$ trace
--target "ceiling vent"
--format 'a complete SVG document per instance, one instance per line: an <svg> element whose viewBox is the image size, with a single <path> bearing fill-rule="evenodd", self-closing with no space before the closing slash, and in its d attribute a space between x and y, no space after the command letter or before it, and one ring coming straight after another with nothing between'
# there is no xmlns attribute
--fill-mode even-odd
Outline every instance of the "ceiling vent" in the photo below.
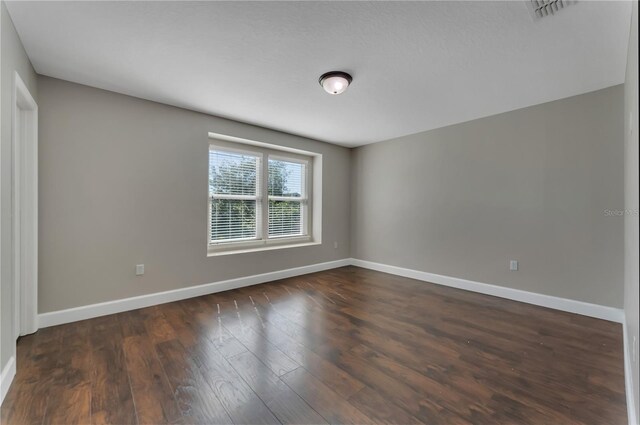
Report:
<svg viewBox="0 0 640 425"><path fill-rule="evenodd" d="M564 8L576 2L576 0L526 0L527 5L530 12L534 20L540 19L545 17L554 15Z"/></svg>

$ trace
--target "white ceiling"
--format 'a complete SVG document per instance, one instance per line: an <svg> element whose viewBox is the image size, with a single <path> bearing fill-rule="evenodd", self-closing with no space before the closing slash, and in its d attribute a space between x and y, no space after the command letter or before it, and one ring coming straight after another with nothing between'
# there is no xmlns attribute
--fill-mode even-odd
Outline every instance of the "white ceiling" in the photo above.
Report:
<svg viewBox="0 0 640 425"><path fill-rule="evenodd" d="M366 144L575 95L624 82L631 6L629 2L578 1L551 17L533 21L524 2L165 2L7 2L8 9L37 73L348 146ZM347 92L337 97L326 94L316 80L329 69L350 72L355 79Z"/></svg>

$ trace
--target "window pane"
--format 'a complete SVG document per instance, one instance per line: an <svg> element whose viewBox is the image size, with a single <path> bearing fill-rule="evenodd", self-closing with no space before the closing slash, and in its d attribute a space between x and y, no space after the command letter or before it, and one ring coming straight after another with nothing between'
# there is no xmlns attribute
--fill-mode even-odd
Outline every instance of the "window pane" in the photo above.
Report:
<svg viewBox="0 0 640 425"><path fill-rule="evenodd" d="M210 194L243 195L256 195L256 179L258 167L258 157L252 155L220 151L210 151L209 156L209 188Z"/></svg>
<svg viewBox="0 0 640 425"><path fill-rule="evenodd" d="M305 165L300 163L269 159L268 181L269 191L268 196L302 197L304 194L304 185Z"/></svg>
<svg viewBox="0 0 640 425"><path fill-rule="evenodd" d="M211 200L211 215L210 242L215 242L225 240L256 238L256 222L257 217L256 210L256 200L217 199Z"/></svg>
<svg viewBox="0 0 640 425"><path fill-rule="evenodd" d="M269 229L269 236L295 236L302 235L302 207L301 202L295 201L277 201L269 200L269 221L268 225Z"/></svg>

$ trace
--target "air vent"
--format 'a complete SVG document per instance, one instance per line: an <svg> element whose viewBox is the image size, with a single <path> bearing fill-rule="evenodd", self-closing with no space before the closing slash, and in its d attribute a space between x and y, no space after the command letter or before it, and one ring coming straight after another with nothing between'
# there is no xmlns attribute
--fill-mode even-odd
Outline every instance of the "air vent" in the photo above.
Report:
<svg viewBox="0 0 640 425"><path fill-rule="evenodd" d="M534 20L554 15L569 5L574 3L577 1L567 0L526 0L530 12Z"/></svg>

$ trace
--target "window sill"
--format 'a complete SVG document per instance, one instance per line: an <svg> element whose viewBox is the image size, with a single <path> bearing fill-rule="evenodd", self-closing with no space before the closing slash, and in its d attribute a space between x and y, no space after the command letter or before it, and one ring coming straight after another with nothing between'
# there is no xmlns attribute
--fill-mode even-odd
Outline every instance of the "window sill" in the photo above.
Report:
<svg viewBox="0 0 640 425"><path fill-rule="evenodd" d="M294 242L288 243L247 247L238 247L234 248L230 247L220 248L213 248L209 247L208 250L207 257L222 256L227 255L247 253L276 250L290 248L294 248L310 246L321 245L321 242L311 241L307 241L303 242Z"/></svg>

